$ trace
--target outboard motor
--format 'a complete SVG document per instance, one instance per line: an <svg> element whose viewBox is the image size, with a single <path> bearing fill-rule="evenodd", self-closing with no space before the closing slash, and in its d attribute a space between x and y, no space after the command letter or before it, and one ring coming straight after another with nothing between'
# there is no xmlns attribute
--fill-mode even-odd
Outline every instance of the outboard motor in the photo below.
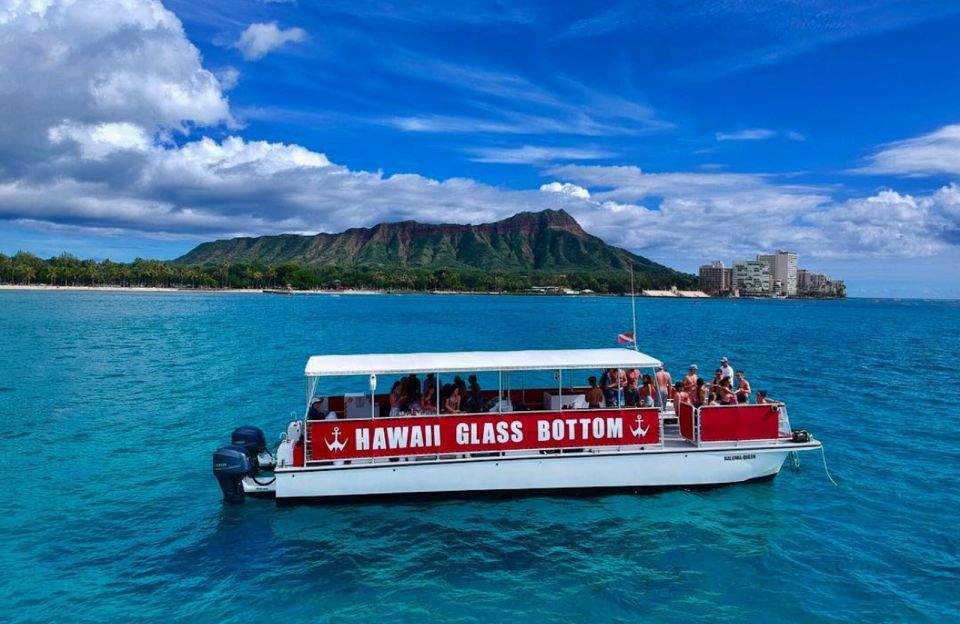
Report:
<svg viewBox="0 0 960 624"><path fill-rule="evenodd" d="M265 436L261 430L255 427L245 426L234 430L231 437L231 445L217 450L213 456L213 472L219 483L224 496L224 501L228 503L244 503L245 493L242 481L246 477L253 477L260 471L259 456L263 453L267 453Z"/></svg>
<svg viewBox="0 0 960 624"><path fill-rule="evenodd" d="M234 430L231 437L231 445L244 447L251 459L257 457L262 451L266 450L266 440L263 432L259 428L248 426L243 426Z"/></svg>
<svg viewBox="0 0 960 624"><path fill-rule="evenodd" d="M224 502L233 504L244 503L245 493L242 481L245 477L254 475L256 471L245 447L236 445L219 448L213 455L213 472L218 481L224 496Z"/></svg>

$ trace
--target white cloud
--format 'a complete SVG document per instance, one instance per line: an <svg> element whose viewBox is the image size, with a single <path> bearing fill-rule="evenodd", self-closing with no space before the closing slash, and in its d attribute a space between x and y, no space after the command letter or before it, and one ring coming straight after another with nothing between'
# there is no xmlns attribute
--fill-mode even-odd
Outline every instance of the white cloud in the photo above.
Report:
<svg viewBox="0 0 960 624"><path fill-rule="evenodd" d="M783 132L764 128L755 128L729 132L717 132L715 135L717 141L745 141L766 140L779 137L783 137L793 141L806 141L805 136L798 132L794 131Z"/></svg>
<svg viewBox="0 0 960 624"><path fill-rule="evenodd" d="M554 162L578 160L594 160L611 158L617 154L606 150L590 148L549 147L524 145L516 148L474 148L469 151L475 155L470 159L475 162L513 164L545 164Z"/></svg>
<svg viewBox="0 0 960 624"><path fill-rule="evenodd" d="M943 127L933 132L917 137L884 145L870 157L866 165L855 170L859 173L876 174L891 174L909 176L927 176L941 174L960 175L960 123Z"/></svg>
<svg viewBox="0 0 960 624"><path fill-rule="evenodd" d="M568 201L567 209L581 220L586 229L615 244L634 249L657 250L659 257L684 258L695 252L697 257L744 258L764 249L788 248L821 258L876 257L922 257L941 252L955 240L960 229L960 190L953 184L929 195L916 197L885 190L873 196L837 202L818 187L778 183L766 175L710 173L642 173L639 168L566 165L550 168L548 173L590 193L588 201Z"/></svg>
<svg viewBox="0 0 960 624"><path fill-rule="evenodd" d="M236 68L231 67L227 67L215 73L222 90L227 91L233 89L238 84L240 73Z"/></svg>
<svg viewBox="0 0 960 624"><path fill-rule="evenodd" d="M582 187L573 184L567 183L551 182L540 186L539 190L542 192L557 193L580 199L590 199L590 194L588 190Z"/></svg>
<svg viewBox="0 0 960 624"><path fill-rule="evenodd" d="M287 44L301 42L306 38L306 31L300 28L280 29L276 21L267 23L253 23L243 32L234 46L239 49L246 60L258 60L270 52Z"/></svg>
<svg viewBox="0 0 960 624"><path fill-rule="evenodd" d="M53 1L6 4L0 11L0 58L17 61L0 63L0 179L45 173L37 164L73 152L78 144L87 157L100 158L117 149L142 148L144 138L159 133L184 132L192 127L232 123L228 103L215 76L202 67L199 51L187 40L179 20L158 2L110 0L84 2Z"/></svg>
<svg viewBox="0 0 960 624"><path fill-rule="evenodd" d="M719 141L742 140L762 140L774 137L777 133L771 130L759 128L757 129L750 129L732 132L716 132L716 139Z"/></svg>
<svg viewBox="0 0 960 624"><path fill-rule="evenodd" d="M49 137L52 142L59 143L70 141L74 142L79 146L81 157L85 159L96 160L101 160L116 152L123 151L145 152L152 141L141 126L125 122L92 124L78 124L74 122L65 122L49 130Z"/></svg>

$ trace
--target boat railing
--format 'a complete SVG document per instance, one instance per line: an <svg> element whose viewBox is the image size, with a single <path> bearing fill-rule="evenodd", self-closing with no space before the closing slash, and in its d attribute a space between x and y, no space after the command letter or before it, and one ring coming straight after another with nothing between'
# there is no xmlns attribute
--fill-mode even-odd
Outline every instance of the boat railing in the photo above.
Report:
<svg viewBox="0 0 960 624"><path fill-rule="evenodd" d="M722 442L726 443L753 442L768 440L776 441L783 437L784 426L789 433L789 421L786 416L786 405L778 402L760 404L708 405L697 407L688 402L681 402L677 409L681 437L699 447L705 443Z"/></svg>

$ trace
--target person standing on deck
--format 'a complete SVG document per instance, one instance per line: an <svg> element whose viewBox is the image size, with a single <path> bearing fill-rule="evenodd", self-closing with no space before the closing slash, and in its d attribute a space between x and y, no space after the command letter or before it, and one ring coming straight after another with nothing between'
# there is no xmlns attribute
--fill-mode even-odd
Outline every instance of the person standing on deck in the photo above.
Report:
<svg viewBox="0 0 960 624"><path fill-rule="evenodd" d="M734 370L729 363L728 359L724 355L720 361L722 376L729 379L732 385L735 378L734 375Z"/></svg>
<svg viewBox="0 0 960 624"><path fill-rule="evenodd" d="M657 406L667 402L666 401L672 396L672 387L673 385L672 378L669 372L665 371L662 363L657 369L655 375L658 392L658 396L656 398L658 399Z"/></svg>
<svg viewBox="0 0 960 624"><path fill-rule="evenodd" d="M751 392L751 387L749 381L744 376L744 370L738 370L736 374L738 383L737 388L736 395L738 403L749 403L749 400Z"/></svg>
<svg viewBox="0 0 960 624"><path fill-rule="evenodd" d="M590 386L586 393L585 397L589 408L594 409L602 407L605 399L603 390L598 386L596 377L591 375L588 379Z"/></svg>
<svg viewBox="0 0 960 624"><path fill-rule="evenodd" d="M639 394L639 389L640 373L639 369L634 368L626 371L626 383L624 392L626 405L632 406L637 405L640 397Z"/></svg>
<svg viewBox="0 0 960 624"><path fill-rule="evenodd" d="M683 390L691 397L693 397L697 388L699 378L697 372L699 367L695 364L691 364L686 375L683 380Z"/></svg>

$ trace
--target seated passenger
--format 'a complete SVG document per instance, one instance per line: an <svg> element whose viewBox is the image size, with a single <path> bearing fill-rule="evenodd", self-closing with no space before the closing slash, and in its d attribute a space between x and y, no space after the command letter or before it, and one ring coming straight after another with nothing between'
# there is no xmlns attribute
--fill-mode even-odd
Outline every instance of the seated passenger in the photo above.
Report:
<svg viewBox="0 0 960 624"><path fill-rule="evenodd" d="M315 396L311 402L307 418L309 420L322 420L324 417L322 398Z"/></svg>
<svg viewBox="0 0 960 624"><path fill-rule="evenodd" d="M597 378L594 376L590 376L588 380L590 387L587 391L585 397L589 408L594 409L602 407L604 400L604 392L597 386Z"/></svg>
<svg viewBox="0 0 960 624"><path fill-rule="evenodd" d="M452 414L456 414L460 413L461 396L459 387L454 386L449 397L446 400L444 405L446 413Z"/></svg>
<svg viewBox="0 0 960 624"><path fill-rule="evenodd" d="M471 375L468 377L469 383L469 388L465 403L465 410L469 413L478 413L483 411L483 402L482 393L476 375Z"/></svg>
<svg viewBox="0 0 960 624"><path fill-rule="evenodd" d="M396 381L392 386L389 396L389 406L390 408L388 416L392 417L400 416L401 406L401 391L402 385L400 381Z"/></svg>
<svg viewBox="0 0 960 624"><path fill-rule="evenodd" d="M656 391L654 384L650 375L644 374L642 378L642 384L639 393L639 397L640 405L646 407L653 407L655 402L654 398Z"/></svg>
<svg viewBox="0 0 960 624"><path fill-rule="evenodd" d="M674 384L673 390L674 390L672 399L673 399L675 409L681 403L690 403L690 396L684 389L683 382L679 381Z"/></svg>
<svg viewBox="0 0 960 624"><path fill-rule="evenodd" d="M427 386L420 401L420 407L421 413L425 415L436 414L436 405L434 405L435 399L435 386L433 385Z"/></svg>
<svg viewBox="0 0 960 624"><path fill-rule="evenodd" d="M773 403L767 397L767 392L764 390L758 390L756 394L756 404L766 404Z"/></svg>
<svg viewBox="0 0 960 624"><path fill-rule="evenodd" d="M453 383L454 386L459 389L461 399L467 395L467 386L460 376L455 376Z"/></svg>
<svg viewBox="0 0 960 624"><path fill-rule="evenodd" d="M744 370L738 370L736 374L738 383L736 393L738 403L749 403L749 400L751 392L751 387L749 381L744 376Z"/></svg>

